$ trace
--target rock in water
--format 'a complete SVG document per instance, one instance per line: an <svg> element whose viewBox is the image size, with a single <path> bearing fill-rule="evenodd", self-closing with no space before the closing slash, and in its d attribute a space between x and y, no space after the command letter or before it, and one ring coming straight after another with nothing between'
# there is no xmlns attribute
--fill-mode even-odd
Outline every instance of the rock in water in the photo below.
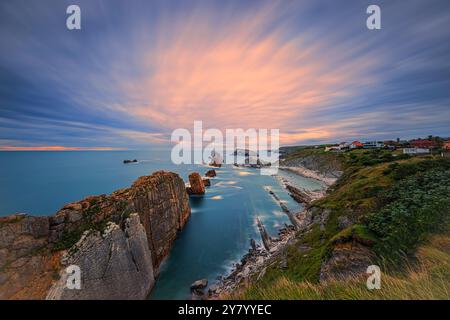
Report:
<svg viewBox="0 0 450 320"><path fill-rule="evenodd" d="M194 195L203 195L205 192L205 187L201 177L199 173L195 172L194 172L189 175L190 188L189 186L188 191L188 193Z"/></svg>
<svg viewBox="0 0 450 320"><path fill-rule="evenodd" d="M208 284L208 280L206 279L200 279L202 280L198 280L191 284L191 290L195 290L204 289Z"/></svg>
<svg viewBox="0 0 450 320"><path fill-rule="evenodd" d="M204 186L211 186L211 184L210 179L204 178L202 179Z"/></svg>
<svg viewBox="0 0 450 320"><path fill-rule="evenodd" d="M212 178L210 177L215 177L217 175L215 170L213 169L209 170L208 170L205 175L207 177Z"/></svg>

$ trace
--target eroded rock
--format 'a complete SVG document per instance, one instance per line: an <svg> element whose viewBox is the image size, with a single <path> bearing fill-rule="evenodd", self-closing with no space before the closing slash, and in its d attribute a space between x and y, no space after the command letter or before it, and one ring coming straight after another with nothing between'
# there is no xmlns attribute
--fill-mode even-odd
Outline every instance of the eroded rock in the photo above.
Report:
<svg viewBox="0 0 450 320"><path fill-rule="evenodd" d="M188 194L193 195L203 195L205 192L205 187L201 177L199 173L195 172L194 172L189 175L189 180L190 186L187 190Z"/></svg>
<svg viewBox="0 0 450 320"><path fill-rule="evenodd" d="M60 273L60 279L51 287L46 299L143 299L147 297L155 282L151 255L145 230L139 219L139 215L136 213L129 216L125 223L124 231L117 224L110 222L103 234L96 232L91 232L87 234L63 257L64 265ZM81 269L81 290L67 289L66 283L69 275L65 271L65 266L76 265Z"/></svg>
<svg viewBox="0 0 450 320"><path fill-rule="evenodd" d="M217 175L215 170L213 169L209 170L205 173L205 176L211 178L211 177L215 177Z"/></svg>
<svg viewBox="0 0 450 320"><path fill-rule="evenodd" d="M83 299L92 298L104 299L115 298L111 290L122 291L121 298L145 298L144 293L148 292L153 280L157 276L160 263L167 256L179 230L184 226L190 214L189 200L185 190L184 181L175 173L160 171L148 176L141 177L129 188L119 190L109 195L93 196L65 206L52 217L32 217L24 215L14 215L0 219L0 299L42 299L46 297L49 289L60 276L64 266L70 261L82 264L86 270L88 279L101 289L97 293L87 290L72 296L54 293L50 297ZM112 278L120 282L120 276L134 284L141 283L134 288L125 286L121 288L111 284ZM72 253L77 252L71 259L59 259L66 250ZM100 269L105 273L104 277L96 278ZM105 258L105 253L111 253L109 259ZM78 241L83 247L74 246ZM91 228L98 232L90 232ZM85 237L79 241L83 233ZM153 277L149 274L152 269Z"/></svg>

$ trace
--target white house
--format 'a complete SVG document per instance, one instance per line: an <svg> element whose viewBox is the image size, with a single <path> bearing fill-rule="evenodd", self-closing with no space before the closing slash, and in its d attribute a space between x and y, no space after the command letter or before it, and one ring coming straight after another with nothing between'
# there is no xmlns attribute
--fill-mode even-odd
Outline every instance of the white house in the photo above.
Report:
<svg viewBox="0 0 450 320"><path fill-rule="evenodd" d="M337 146L326 146L324 151L327 152L335 150L339 150L339 147Z"/></svg>
<svg viewBox="0 0 450 320"><path fill-rule="evenodd" d="M366 142L363 144L363 148L367 149L374 148L384 148L384 143L380 141L368 141L370 142Z"/></svg>
<svg viewBox="0 0 450 320"><path fill-rule="evenodd" d="M430 151L430 149L426 148L403 148L403 154L407 154L411 155L416 154L428 154Z"/></svg>

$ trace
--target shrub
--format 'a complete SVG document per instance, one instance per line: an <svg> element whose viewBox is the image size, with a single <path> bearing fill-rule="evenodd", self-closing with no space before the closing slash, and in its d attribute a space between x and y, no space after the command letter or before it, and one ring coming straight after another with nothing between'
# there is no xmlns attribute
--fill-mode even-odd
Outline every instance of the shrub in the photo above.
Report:
<svg viewBox="0 0 450 320"><path fill-rule="evenodd" d="M436 168L423 172L419 171L424 166L420 163L410 164L392 167L394 176L398 179L408 174L409 177L397 182L394 186L380 195L379 200L381 209L377 212L370 214L366 220L368 227L376 234L380 241L377 242L377 252L392 259L395 255L412 252L428 233L437 231L441 227L445 227L449 218L450 202L450 171Z"/></svg>

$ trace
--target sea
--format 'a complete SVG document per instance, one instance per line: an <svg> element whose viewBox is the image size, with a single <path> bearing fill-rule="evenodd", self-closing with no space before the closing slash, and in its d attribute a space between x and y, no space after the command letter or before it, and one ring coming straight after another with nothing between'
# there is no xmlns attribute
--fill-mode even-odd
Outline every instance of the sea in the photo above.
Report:
<svg viewBox="0 0 450 320"><path fill-rule="evenodd" d="M302 206L292 199L280 182L280 177L296 186L315 191L323 187L321 182L280 170L277 177L261 175L258 169L239 167L225 165L216 169L217 175L203 197L190 197L192 213L184 228L179 234L168 256L160 267L160 274L149 299L187 299L190 295L190 284L196 280L205 278L213 284L219 276L227 274L249 249L251 238L261 243L256 221L257 217L261 220L270 235L276 237L279 229L290 222L287 216L273 197L267 191L272 190L292 212L302 211ZM139 177L160 170L176 172L186 181L190 172L196 171L203 175L210 168L205 165L176 165L171 162L169 149L149 149L151 150L101 151L24 151L0 152L0 217L16 213L25 213L33 215L52 215L67 203L77 201L91 195L108 194L118 189L128 187ZM123 164L124 159L138 159L137 163Z"/></svg>

